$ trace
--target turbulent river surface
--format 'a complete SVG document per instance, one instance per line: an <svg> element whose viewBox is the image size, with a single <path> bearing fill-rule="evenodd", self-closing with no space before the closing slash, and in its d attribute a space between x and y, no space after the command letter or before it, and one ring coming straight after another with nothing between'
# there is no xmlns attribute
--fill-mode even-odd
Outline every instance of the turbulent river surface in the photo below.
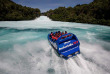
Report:
<svg viewBox="0 0 110 74"><path fill-rule="evenodd" d="M48 17L44 16L42 16L34 20L28 21L1 21L0 24L0 74L110 74L110 27L104 26L94 25L90 24L74 23L67 22L51 21ZM58 57L53 49L50 45L47 39L47 35L52 31L64 31L66 30L68 32L74 33L78 38L80 42L80 46L81 54L78 55L67 60L65 60L62 58Z"/></svg>

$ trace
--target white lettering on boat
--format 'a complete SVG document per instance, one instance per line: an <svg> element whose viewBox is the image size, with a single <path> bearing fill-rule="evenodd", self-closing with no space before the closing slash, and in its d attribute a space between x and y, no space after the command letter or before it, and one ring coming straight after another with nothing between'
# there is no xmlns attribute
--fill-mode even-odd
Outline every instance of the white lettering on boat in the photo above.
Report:
<svg viewBox="0 0 110 74"><path fill-rule="evenodd" d="M68 47L72 46L73 44L71 42L71 44L64 46L61 48L58 49L61 50Z"/></svg>
<svg viewBox="0 0 110 74"><path fill-rule="evenodd" d="M70 41L66 42L63 43L65 44L70 43Z"/></svg>

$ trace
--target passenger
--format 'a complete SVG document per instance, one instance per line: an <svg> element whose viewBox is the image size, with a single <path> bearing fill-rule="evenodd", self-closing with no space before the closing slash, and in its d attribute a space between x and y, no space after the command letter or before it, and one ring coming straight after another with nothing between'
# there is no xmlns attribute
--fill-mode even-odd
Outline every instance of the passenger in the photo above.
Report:
<svg viewBox="0 0 110 74"><path fill-rule="evenodd" d="M58 38L54 36L52 36L52 37L53 40L57 40Z"/></svg>
<svg viewBox="0 0 110 74"><path fill-rule="evenodd" d="M53 33L51 32L52 33L48 36L51 38L52 38Z"/></svg>
<svg viewBox="0 0 110 74"><path fill-rule="evenodd" d="M55 39L54 35L53 37L52 35L52 39Z"/></svg>
<svg viewBox="0 0 110 74"><path fill-rule="evenodd" d="M57 35L57 31L55 34L55 38Z"/></svg>
<svg viewBox="0 0 110 74"><path fill-rule="evenodd" d="M65 34L67 34L67 31L65 31Z"/></svg>
<svg viewBox="0 0 110 74"><path fill-rule="evenodd" d="M60 36L59 32L57 35L57 38L61 37Z"/></svg>
<svg viewBox="0 0 110 74"><path fill-rule="evenodd" d="M57 33L57 38L59 38L60 34L60 32Z"/></svg>
<svg viewBox="0 0 110 74"><path fill-rule="evenodd" d="M60 36L61 34L61 32L59 31Z"/></svg>
<svg viewBox="0 0 110 74"><path fill-rule="evenodd" d="M57 33L56 37L58 38L59 37L59 33Z"/></svg>
<svg viewBox="0 0 110 74"><path fill-rule="evenodd" d="M52 37L53 33L52 31L50 35L51 35Z"/></svg>
<svg viewBox="0 0 110 74"><path fill-rule="evenodd" d="M62 32L62 35L64 35L64 32Z"/></svg>
<svg viewBox="0 0 110 74"><path fill-rule="evenodd" d="M59 34L62 34L60 33L62 32L58 31Z"/></svg>
<svg viewBox="0 0 110 74"><path fill-rule="evenodd" d="M57 34L55 34L55 37L57 37Z"/></svg>
<svg viewBox="0 0 110 74"><path fill-rule="evenodd" d="M60 33L60 31L58 31L57 37L59 37Z"/></svg>

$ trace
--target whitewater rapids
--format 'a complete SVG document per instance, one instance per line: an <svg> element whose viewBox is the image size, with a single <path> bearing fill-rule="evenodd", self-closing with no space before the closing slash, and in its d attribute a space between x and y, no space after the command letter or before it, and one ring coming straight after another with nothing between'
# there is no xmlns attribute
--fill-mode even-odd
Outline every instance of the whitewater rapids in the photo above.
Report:
<svg viewBox="0 0 110 74"><path fill-rule="evenodd" d="M53 21L49 19L49 18L45 16L42 16L34 20L28 21L1 21L0 24L0 74L110 74L110 57L109 59L110 51L110 27L90 24L75 23L65 22ZM60 31L65 31L73 33L77 36L79 40L81 45L80 46L81 54L78 55L67 60L65 60L62 58L58 57L53 49L50 45L47 39L47 35L52 31Z"/></svg>

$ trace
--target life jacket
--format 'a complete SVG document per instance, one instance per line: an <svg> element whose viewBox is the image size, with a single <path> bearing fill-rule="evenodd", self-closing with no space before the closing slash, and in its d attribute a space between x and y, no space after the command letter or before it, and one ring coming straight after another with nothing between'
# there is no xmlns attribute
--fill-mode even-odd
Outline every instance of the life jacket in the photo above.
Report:
<svg viewBox="0 0 110 74"><path fill-rule="evenodd" d="M54 33L49 34L52 36L53 34Z"/></svg>
<svg viewBox="0 0 110 74"><path fill-rule="evenodd" d="M64 33L61 34L64 35Z"/></svg>
<svg viewBox="0 0 110 74"><path fill-rule="evenodd" d="M68 32L64 33L67 34L67 33Z"/></svg>
<svg viewBox="0 0 110 74"><path fill-rule="evenodd" d="M57 40L58 38L54 36L52 36L52 40L53 39Z"/></svg>
<svg viewBox="0 0 110 74"><path fill-rule="evenodd" d="M52 39L55 39L54 35L53 37L52 35Z"/></svg>

